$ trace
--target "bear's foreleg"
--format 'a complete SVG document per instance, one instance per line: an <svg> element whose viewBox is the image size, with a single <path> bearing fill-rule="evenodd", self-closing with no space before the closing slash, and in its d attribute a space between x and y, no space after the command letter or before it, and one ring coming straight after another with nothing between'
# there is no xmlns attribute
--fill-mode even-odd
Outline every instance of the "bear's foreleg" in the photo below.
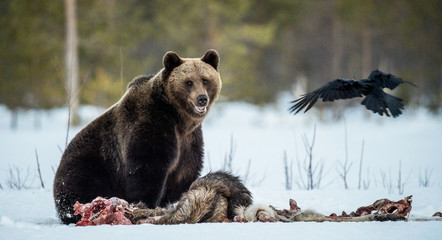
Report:
<svg viewBox="0 0 442 240"><path fill-rule="evenodd" d="M126 157L126 161L125 176L126 174L125 187L126 197L129 202L137 202L142 201L150 208L154 208L160 205L165 189L166 182L168 177L170 167L177 158L177 142L175 136L170 136L166 139L155 139L144 137L133 138L129 146ZM160 143L164 143L160 146L158 144ZM165 134L165 138L169 135Z"/></svg>
<svg viewBox="0 0 442 240"><path fill-rule="evenodd" d="M127 174L126 188L126 194L128 202L137 202L141 201L146 204L150 208L154 208L160 205L160 201L163 193L166 179L167 171L163 169L156 169L145 166L143 167L138 167L133 170L129 170Z"/></svg>

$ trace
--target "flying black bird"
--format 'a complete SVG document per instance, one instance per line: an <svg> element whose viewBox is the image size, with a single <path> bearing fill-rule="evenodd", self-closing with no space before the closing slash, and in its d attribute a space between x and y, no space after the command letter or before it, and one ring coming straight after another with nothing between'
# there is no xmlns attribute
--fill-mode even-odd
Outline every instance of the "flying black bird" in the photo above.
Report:
<svg viewBox="0 0 442 240"><path fill-rule="evenodd" d="M402 83L407 83L416 86L416 85L410 82L406 81L391 74L385 73L378 70L372 71L367 79L354 80L346 79L337 79L330 82L316 90L301 96L302 97L291 102L293 105L289 110L295 114L305 108L306 113L316 102L320 97L324 102L342 99L346 99L365 96L365 99L360 103L366 106L366 108L382 116L384 113L388 116L390 116L389 111L393 117L399 116L404 108L404 106L401 99L384 92L382 88L388 88L392 90Z"/></svg>

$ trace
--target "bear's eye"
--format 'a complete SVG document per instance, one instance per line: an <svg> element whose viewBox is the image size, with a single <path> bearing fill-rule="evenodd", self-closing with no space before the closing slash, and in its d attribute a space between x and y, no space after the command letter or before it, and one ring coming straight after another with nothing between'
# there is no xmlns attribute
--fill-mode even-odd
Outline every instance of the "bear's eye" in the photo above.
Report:
<svg viewBox="0 0 442 240"><path fill-rule="evenodd" d="M187 82L186 80L186 85L191 86L189 87L193 86L193 82L189 80Z"/></svg>
<svg viewBox="0 0 442 240"><path fill-rule="evenodd" d="M202 78L202 80L203 84L207 84L208 82L208 80L204 78Z"/></svg>

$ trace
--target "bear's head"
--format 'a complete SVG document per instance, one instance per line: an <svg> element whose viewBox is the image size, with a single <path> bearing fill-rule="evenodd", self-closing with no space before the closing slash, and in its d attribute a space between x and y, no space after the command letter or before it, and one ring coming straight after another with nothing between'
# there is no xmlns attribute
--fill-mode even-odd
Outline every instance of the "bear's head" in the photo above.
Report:
<svg viewBox="0 0 442 240"><path fill-rule="evenodd" d="M216 50L209 50L200 58L181 58L174 52L170 51L165 54L163 58L163 62L164 66L163 75L164 88L169 102L175 106L179 113L193 119L201 119L205 117L211 106L218 97L220 93L222 85L218 70L219 56Z"/></svg>

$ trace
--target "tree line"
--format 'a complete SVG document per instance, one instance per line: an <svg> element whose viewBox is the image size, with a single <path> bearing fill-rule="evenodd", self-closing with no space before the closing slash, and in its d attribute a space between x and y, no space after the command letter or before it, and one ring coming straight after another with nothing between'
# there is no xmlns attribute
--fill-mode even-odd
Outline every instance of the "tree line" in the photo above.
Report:
<svg viewBox="0 0 442 240"><path fill-rule="evenodd" d="M161 59L166 51L172 50L185 57L198 57L210 48L217 49L221 56L220 70L223 83L222 99L229 101L238 100L258 104L263 104L274 101L279 92L303 87L303 91L312 90L335 78L365 78L373 68L389 72L420 85L418 89L408 87L400 88L396 94L405 100L437 111L442 102L442 14L442 0L394 0L390 1L378 0L367 1L349 0L312 1L308 0L228 0L224 1L208 0L179 1L147 0L77 0L77 23L79 55L80 103L107 107L113 104L123 93L128 82L137 75L156 73L162 66ZM66 105L67 95L64 64L66 24L64 1L26 0L3 0L0 4L0 103L13 110L35 108L45 109Z"/></svg>

